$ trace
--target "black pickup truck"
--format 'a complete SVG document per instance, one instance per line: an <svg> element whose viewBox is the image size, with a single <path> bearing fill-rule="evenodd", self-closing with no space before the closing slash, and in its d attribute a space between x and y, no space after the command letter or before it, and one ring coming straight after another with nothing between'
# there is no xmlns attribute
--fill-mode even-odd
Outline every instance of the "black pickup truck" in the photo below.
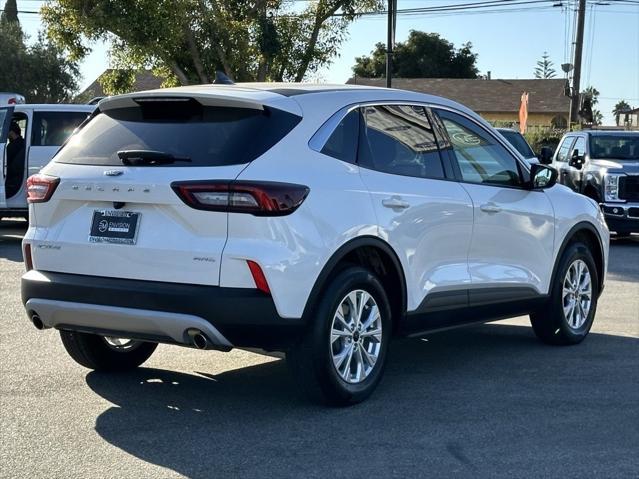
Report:
<svg viewBox="0 0 639 479"><path fill-rule="evenodd" d="M567 133L562 139L550 163L559 171L559 182L597 201L603 210L609 229L621 235L639 231L639 132L625 131L587 130Z"/></svg>

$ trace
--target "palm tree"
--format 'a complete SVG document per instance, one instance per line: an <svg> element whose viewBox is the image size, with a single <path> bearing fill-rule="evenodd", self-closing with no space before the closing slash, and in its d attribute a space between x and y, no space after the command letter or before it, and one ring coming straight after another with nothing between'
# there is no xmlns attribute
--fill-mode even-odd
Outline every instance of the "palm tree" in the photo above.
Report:
<svg viewBox="0 0 639 479"><path fill-rule="evenodd" d="M612 111L613 115L615 115L616 123L617 126L620 126L620 116L625 113L631 109L630 105L624 100L620 100L614 107Z"/></svg>
<svg viewBox="0 0 639 479"><path fill-rule="evenodd" d="M591 86L589 86L581 93L583 94L590 97L592 106L596 105L598 102L598 97L600 93L595 87Z"/></svg>

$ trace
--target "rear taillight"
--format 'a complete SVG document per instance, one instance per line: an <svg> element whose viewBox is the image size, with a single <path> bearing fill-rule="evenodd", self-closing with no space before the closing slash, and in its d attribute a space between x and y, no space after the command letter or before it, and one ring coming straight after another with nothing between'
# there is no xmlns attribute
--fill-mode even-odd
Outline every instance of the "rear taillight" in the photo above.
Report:
<svg viewBox="0 0 639 479"><path fill-rule="evenodd" d="M52 196L60 181L60 178L39 174L31 176L27 179L27 199L29 203L40 203L47 202Z"/></svg>
<svg viewBox="0 0 639 479"><path fill-rule="evenodd" d="M308 187L302 185L274 182L223 181L215 180L213 181L195 181L175 182L170 185L178 196L190 207L201 210L252 214L258 216L282 216L290 214L300 206L310 191Z"/></svg>
<svg viewBox="0 0 639 479"><path fill-rule="evenodd" d="M11 105L17 104L17 102L15 98L9 98L8 100L8 104Z"/></svg>
<svg viewBox="0 0 639 479"><path fill-rule="evenodd" d="M27 271L31 271L33 268L32 252L31 248L31 244L27 243L24 243L23 248L23 257L26 270Z"/></svg>

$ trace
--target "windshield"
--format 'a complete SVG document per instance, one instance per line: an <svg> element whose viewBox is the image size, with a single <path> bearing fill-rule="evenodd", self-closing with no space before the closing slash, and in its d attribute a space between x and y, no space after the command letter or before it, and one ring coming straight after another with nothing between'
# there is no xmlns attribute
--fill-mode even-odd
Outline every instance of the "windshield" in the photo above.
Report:
<svg viewBox="0 0 639 479"><path fill-rule="evenodd" d="M258 110L222 107L201 107L196 105L193 111L180 111L175 108L145 111L138 108L116 110L98 115L73 136L56 156L55 161L61 163L114 166L123 164L118 152L129 150L153 151L179 158L189 158L190 162L171 162L165 166L177 167L200 166L221 166L247 163L262 155L286 135L301 120L298 116L275 109Z"/></svg>
<svg viewBox="0 0 639 479"><path fill-rule="evenodd" d="M509 130L498 130L506 139L524 158L532 158L536 156L533 151L524 138L521 134L515 131Z"/></svg>
<svg viewBox="0 0 639 479"><path fill-rule="evenodd" d="M639 159L639 135L631 135L625 136L617 135L601 136L590 135L590 157L594 159L634 160Z"/></svg>

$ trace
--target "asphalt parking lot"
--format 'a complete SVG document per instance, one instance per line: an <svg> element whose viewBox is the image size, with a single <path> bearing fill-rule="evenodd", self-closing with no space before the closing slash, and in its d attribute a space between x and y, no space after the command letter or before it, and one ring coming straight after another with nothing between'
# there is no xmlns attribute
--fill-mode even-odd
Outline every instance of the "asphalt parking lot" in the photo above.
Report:
<svg viewBox="0 0 639 479"><path fill-rule="evenodd" d="M20 242L26 223L6 221L0 224L0 477L31 478L320 477L638 477L639 452L639 237L613 241L608 279L591 335L578 347L555 348L536 342L526 317L393 343L384 380L369 402L347 409L328 409L311 405L299 396L282 360L242 351L218 354L162 345L144 367L132 373L112 376L89 372L68 359L55 331L38 332L28 321L20 303L19 280L22 273Z"/></svg>

